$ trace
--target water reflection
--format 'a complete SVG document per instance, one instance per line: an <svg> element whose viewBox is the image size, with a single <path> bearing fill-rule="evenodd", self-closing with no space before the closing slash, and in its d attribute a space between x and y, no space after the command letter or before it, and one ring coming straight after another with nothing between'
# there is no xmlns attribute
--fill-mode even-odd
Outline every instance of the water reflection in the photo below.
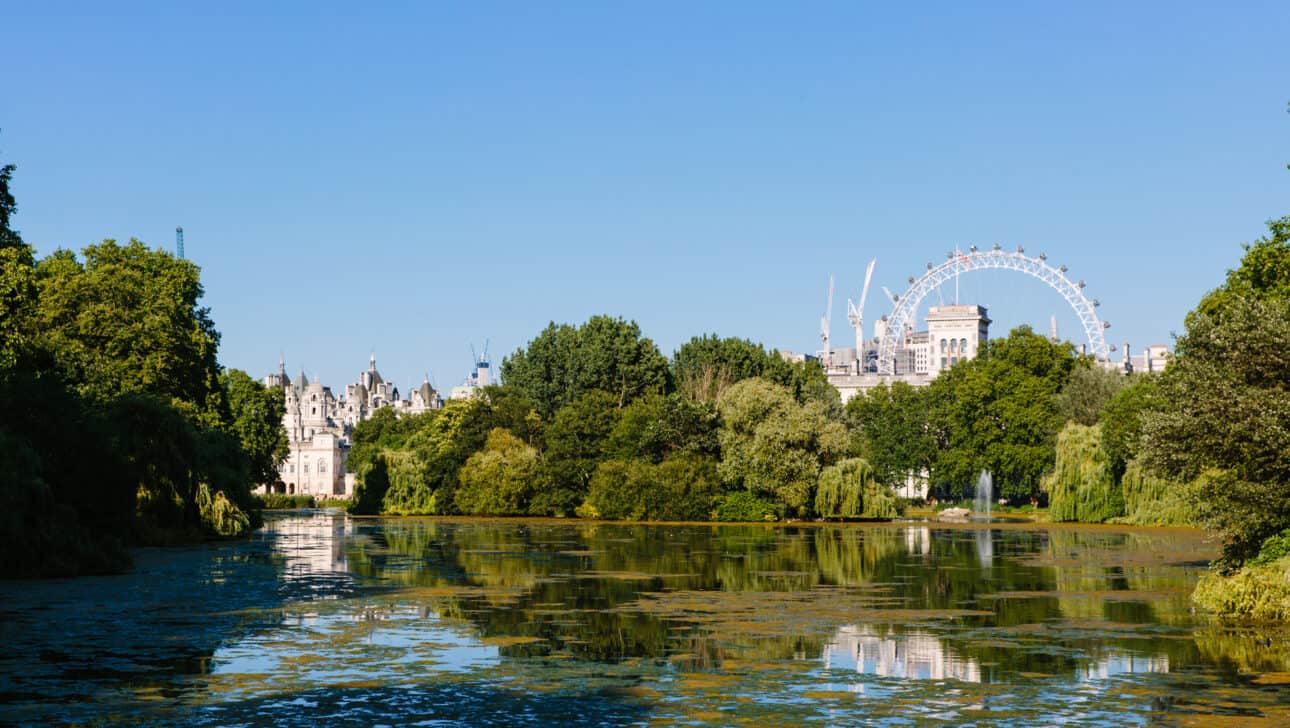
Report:
<svg viewBox="0 0 1290 728"><path fill-rule="evenodd" d="M930 680L952 679L974 683L982 681L982 671L978 660L962 658L950 651L943 640L925 631L915 630L897 635L881 634L873 625L846 625L838 630L833 639L824 649L823 660L826 669L853 669L857 672L891 678Z"/></svg>
<svg viewBox="0 0 1290 728"><path fill-rule="evenodd" d="M993 565L994 558L993 545L993 538L992 531L988 529L981 529L976 531L975 536L978 560L982 568L987 569Z"/></svg>
<svg viewBox="0 0 1290 728"><path fill-rule="evenodd" d="M626 724L651 720L707 724L865 721L1018 724L1072 720L1101 726L1149 722L1180 707L1204 717L1212 704L1274 719L1290 695L1284 683L1251 684L1248 675L1275 674L1290 667L1287 634L1197 625L1187 597L1210 550L1196 532L1032 527L1015 524L814 526L715 525L625 525L554 521L351 519L342 513L273 517L253 541L143 554L137 572L119 577L0 585L0 635L11 649L0 657L0 722L28 723L114 720L213 723L386 722ZM861 713L847 700L867 700Z"/></svg>

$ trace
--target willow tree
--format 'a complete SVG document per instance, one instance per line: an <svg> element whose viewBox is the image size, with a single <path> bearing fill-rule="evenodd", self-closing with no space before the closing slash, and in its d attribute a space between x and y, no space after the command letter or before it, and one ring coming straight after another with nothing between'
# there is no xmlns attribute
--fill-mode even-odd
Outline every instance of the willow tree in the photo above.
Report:
<svg viewBox="0 0 1290 728"><path fill-rule="evenodd" d="M1087 426L1072 422L1064 427L1057 437L1055 469L1046 481L1049 493L1050 517L1055 521L1103 522L1124 515L1123 493L1116 482L1106 454L1102 447L1100 426Z"/></svg>
<svg viewBox="0 0 1290 728"><path fill-rule="evenodd" d="M824 468L820 476L815 501L816 514L826 518L892 519L900 514L894 494L874 478L874 469L862 458L849 458Z"/></svg>

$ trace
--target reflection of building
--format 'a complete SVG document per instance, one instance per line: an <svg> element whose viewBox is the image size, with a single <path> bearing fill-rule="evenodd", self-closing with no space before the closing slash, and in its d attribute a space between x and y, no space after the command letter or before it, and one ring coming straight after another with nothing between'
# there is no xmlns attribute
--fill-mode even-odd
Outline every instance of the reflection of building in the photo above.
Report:
<svg viewBox="0 0 1290 728"><path fill-rule="evenodd" d="M345 515L335 512L320 512L307 517L269 518L266 523L266 531L278 540L280 552L284 558L284 576L289 579L316 577L321 574L346 572L348 568L345 546L347 540L352 534L349 520Z"/></svg>
<svg viewBox="0 0 1290 728"><path fill-rule="evenodd" d="M979 660L957 656L940 637L920 630L882 634L870 624L841 626L823 651L822 659L827 669L853 669L859 673L891 678L918 680L939 680L952 679L967 682L982 682L984 678ZM1085 681L1104 679L1115 675L1141 673L1166 673L1170 671L1169 655L1140 655L1115 651L1076 667L1075 678Z"/></svg>
<svg viewBox="0 0 1290 728"><path fill-rule="evenodd" d="M941 639L929 633L918 631L882 636L870 625L848 625L839 628L832 641L824 649L823 658L826 668L854 668L857 672L885 677L930 680L956 679L966 682L982 682L981 665L974 659L959 657L946 648Z"/></svg>
<svg viewBox="0 0 1290 728"><path fill-rule="evenodd" d="M386 381L377 370L374 353L367 370L360 373L357 382L346 386L344 398L337 399L329 388L316 379L310 384L302 370L294 383L287 377L284 362L280 362L279 372L264 377L265 386L282 388L286 408L283 424L288 436L289 455L280 466L278 483L265 486L265 493L272 487L274 492L347 499L353 495L354 475L345 471L352 430L361 421L369 418L380 409L388 407L398 414L416 414L441 407L442 401L427 379L407 400L400 399L398 388Z"/></svg>

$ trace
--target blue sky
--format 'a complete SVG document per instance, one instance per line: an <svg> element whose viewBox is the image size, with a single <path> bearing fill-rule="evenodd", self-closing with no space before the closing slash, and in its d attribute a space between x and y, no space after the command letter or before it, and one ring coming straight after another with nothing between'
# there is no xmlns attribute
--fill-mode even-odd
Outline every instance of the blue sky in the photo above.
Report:
<svg viewBox="0 0 1290 728"><path fill-rule="evenodd" d="M383 372L403 387L429 373L443 390L459 382L470 366L470 345L490 340L496 362L553 320L575 322L601 312L635 319L666 353L699 332L748 337L782 349L815 350L829 272L837 274L833 339L846 342L845 297L857 296L867 260L878 258L874 284L896 290L956 245L1021 245L1067 264L1101 302L1112 342L1165 343L1200 296L1217 284L1268 219L1290 213L1290 83L1287 3L882 3L386 3L370 10L353 3L87 4L7 2L0 17L7 80L0 94L0 155L16 164L17 227L40 254L112 237L171 247L176 224L185 227L188 255L203 268L207 302L222 333L222 363L262 375L285 359L336 388L354 379L374 347ZM990 304L996 334L1021 322L1046 330L1050 315L1073 337L1077 321L1054 292L1016 274L982 273L962 278L962 298ZM888 308L880 296L870 296L870 319Z"/></svg>

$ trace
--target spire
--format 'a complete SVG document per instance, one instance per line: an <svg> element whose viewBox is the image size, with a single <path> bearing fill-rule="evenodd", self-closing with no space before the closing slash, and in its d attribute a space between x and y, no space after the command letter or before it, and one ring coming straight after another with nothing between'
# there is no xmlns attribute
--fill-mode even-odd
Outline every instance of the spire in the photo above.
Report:
<svg viewBox="0 0 1290 728"><path fill-rule="evenodd" d="M374 371L376 367L376 361L375 354L373 349L370 357L370 361L369 368Z"/></svg>

